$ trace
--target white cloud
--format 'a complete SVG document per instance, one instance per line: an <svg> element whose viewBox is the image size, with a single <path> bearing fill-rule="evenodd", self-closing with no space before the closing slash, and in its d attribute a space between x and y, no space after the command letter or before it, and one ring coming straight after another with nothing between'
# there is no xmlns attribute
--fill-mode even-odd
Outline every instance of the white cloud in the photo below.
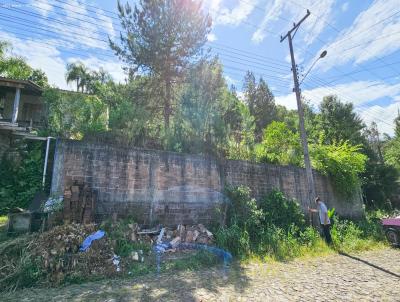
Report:
<svg viewBox="0 0 400 302"><path fill-rule="evenodd" d="M98 70L100 67L109 72L113 78L115 82L124 82L126 76L123 70L122 71L122 66L120 62L116 60L102 60L96 57L93 56L88 58L72 57L68 58L68 63L71 63L79 61L83 63L84 65L90 69L94 70Z"/></svg>
<svg viewBox="0 0 400 302"><path fill-rule="evenodd" d="M296 52L294 55L296 64L299 64L304 61L303 60L302 54L299 53L301 52ZM286 58L285 56L285 61L290 64L291 64L291 58L290 54L287 54Z"/></svg>
<svg viewBox="0 0 400 302"><path fill-rule="evenodd" d="M63 17L63 21L71 24L68 26L62 23L49 20L41 20L42 25L48 27L52 31L59 35L58 43L64 43L64 47L71 49L80 49L97 48L105 50L109 48L107 35L114 39L116 34L112 19L104 14L103 10L98 8L93 11L88 11L85 4L77 0L67 0L69 1L60 3L60 8L57 8L57 12L59 11L66 15ZM38 2L39 1L32 2L32 7L39 11L43 15L53 14L59 20L59 15L55 15L52 5L51 6L47 0ZM66 42L62 40L72 41L74 42Z"/></svg>
<svg viewBox="0 0 400 302"><path fill-rule="evenodd" d="M321 101L324 96L335 94L344 102L350 102L354 104L356 110L368 125L373 121L377 123L381 132L385 132L389 134L393 134L393 120L397 113L400 103L400 84L391 85L377 81L357 81L344 84L341 84L329 87L319 87L311 89L303 89L302 94L306 100L310 101L313 105L317 106ZM278 96L275 97L276 103L284 106L290 109L297 109L295 94L291 94ZM368 103L379 100L385 98L390 98L391 104L387 106L373 105L375 106L368 106Z"/></svg>
<svg viewBox="0 0 400 302"><path fill-rule="evenodd" d="M48 26L53 31L58 32L58 38L45 38L32 36L32 38L19 38L16 35L6 34L7 28L2 28L3 35L2 39L7 40L13 45L14 54L24 57L30 66L41 69L47 74L50 84L65 89L76 89L72 85L68 85L65 80L66 67L66 63L79 60L85 64L88 68L96 70L102 67L110 73L116 81L124 81L125 75L122 69L121 64L116 57L110 56L108 60L103 60L96 58L94 52L100 50L109 50L107 39L107 35L114 39L115 35L115 29L111 18L105 15L101 9L97 9L93 12L87 10L86 5L79 1L75 0L70 0L62 4L61 8L56 8L66 14L65 21L71 24L71 26L66 26L57 22L47 21L42 20L43 25ZM54 14L52 7L47 0L39 2L34 1L32 5L43 14ZM86 53L83 58L78 55L68 58L68 51L81 53L82 52Z"/></svg>
<svg viewBox="0 0 400 302"><path fill-rule="evenodd" d="M224 8L220 9L219 14L216 19L216 24L233 25L237 26L247 19L254 9L255 5L257 5L258 1L259 0L248 0L244 1L239 1L239 2L236 7L232 9Z"/></svg>
<svg viewBox="0 0 400 302"><path fill-rule="evenodd" d="M225 75L225 79L227 83L228 86L234 85L236 87L239 83L240 82L236 80L227 75Z"/></svg>
<svg viewBox="0 0 400 302"><path fill-rule="evenodd" d="M213 21L213 25L230 25L237 26L247 19L254 9L258 2L258 0L237 0L233 8L229 8L224 5L222 0L205 0L204 6L211 16Z"/></svg>
<svg viewBox="0 0 400 302"><path fill-rule="evenodd" d="M286 0L276 0L268 3L265 9L265 15L258 28L253 34L252 41L257 44L262 42L265 38L269 28L274 26L277 20L282 17L286 19L298 20L304 16L305 12L305 8L309 8L311 12L311 16L302 25L302 32L308 33L304 37L305 44L311 44L314 40L324 29L331 16L332 9L335 1L333 0L305 0L297 1L298 5Z"/></svg>
<svg viewBox="0 0 400 302"><path fill-rule="evenodd" d="M24 57L30 66L36 69L40 69L44 71L49 79L49 83L64 89L68 88L65 79L65 72L66 72L64 60L60 56L60 51L54 46L50 46L43 43L44 42L52 42L47 40L20 39L13 35L3 32L3 39L10 42L13 47L13 54Z"/></svg>
<svg viewBox="0 0 400 302"><path fill-rule="evenodd" d="M215 41L217 40L217 36L213 33L211 33L207 35L207 40L211 42Z"/></svg>
<svg viewBox="0 0 400 302"><path fill-rule="evenodd" d="M400 49L400 35L395 33L400 31L400 14L393 14L398 10L399 4L398 0L376 0L369 8L359 14L351 26L341 32L333 42L326 45L320 50L329 49L328 57L324 58L323 70L327 70L335 66L353 62L359 64L377 56L383 56L394 52ZM386 20L378 24L379 20ZM391 18L387 19L390 15Z"/></svg>
<svg viewBox="0 0 400 302"><path fill-rule="evenodd" d="M36 4L32 6L41 14L46 17L52 11L52 7L48 0L43 0L41 1L31 1L32 4Z"/></svg>
<svg viewBox="0 0 400 302"><path fill-rule="evenodd" d="M349 7L349 3L347 2L345 2L341 7L342 12L346 12L347 11Z"/></svg>
<svg viewBox="0 0 400 302"><path fill-rule="evenodd" d="M97 10L96 8L96 17L102 21L102 28L106 30L106 31L112 39L115 38L116 33L114 27L114 25L111 18L105 15L104 11L98 8Z"/></svg>
<svg viewBox="0 0 400 302"><path fill-rule="evenodd" d="M394 102L387 106L383 106L375 105L368 108L360 111L359 114L363 119L368 126L374 121L378 126L379 131L383 134L384 133L388 134L393 137L394 133L394 120L397 116L400 108L400 102Z"/></svg>

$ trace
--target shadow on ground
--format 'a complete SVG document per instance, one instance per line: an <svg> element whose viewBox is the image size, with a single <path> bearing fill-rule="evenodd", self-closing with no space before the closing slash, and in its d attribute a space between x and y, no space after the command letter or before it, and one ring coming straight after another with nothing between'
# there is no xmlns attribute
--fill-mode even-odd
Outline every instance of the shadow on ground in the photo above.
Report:
<svg viewBox="0 0 400 302"><path fill-rule="evenodd" d="M15 293L4 295L5 301L199 301L200 296L204 302L219 297L219 287L229 287L233 295L242 293L249 286L249 280L245 273L245 269L235 262L228 268L218 266L211 268L194 271L186 271L163 273L159 275L151 274L141 277L129 279L125 278L120 278L95 282L90 282L79 285L71 285L59 288L39 288L25 289Z"/></svg>
<svg viewBox="0 0 400 302"><path fill-rule="evenodd" d="M393 272L380 266L370 262L358 257L350 255L344 252L340 251L338 253L341 255L357 261L362 263L379 270L400 279L400 275Z"/></svg>

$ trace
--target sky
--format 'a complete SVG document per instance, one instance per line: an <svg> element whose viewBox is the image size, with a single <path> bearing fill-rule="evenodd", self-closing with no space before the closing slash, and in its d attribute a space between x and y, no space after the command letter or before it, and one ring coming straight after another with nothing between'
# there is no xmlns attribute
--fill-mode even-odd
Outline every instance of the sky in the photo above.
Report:
<svg viewBox="0 0 400 302"><path fill-rule="evenodd" d="M302 94L317 111L323 96L335 94L344 102L353 102L356 111L369 126L374 120L382 133L393 135L393 121L400 107L400 9L399 0L204 0L204 12L212 16L213 26L205 47L210 48L213 55L218 55L224 66L224 73L228 85L234 85L240 94L242 89L243 78L247 70L253 71L257 78L262 77L268 84L276 97L276 102L290 109L296 109L296 105L287 39L280 43L280 36L285 35L292 26L304 16L308 8L311 14L301 25L293 40L295 56L300 76ZM108 38L117 39L121 28L117 13L117 0L0 0L0 40L8 40L13 46L12 53L24 57L32 67L45 71L51 84L64 89L74 89L73 85L68 85L65 80L66 63L81 61L92 69L104 68L118 81L123 82L126 77L118 60L108 46ZM328 55L314 63L325 49ZM302 78L313 65L306 78Z"/></svg>

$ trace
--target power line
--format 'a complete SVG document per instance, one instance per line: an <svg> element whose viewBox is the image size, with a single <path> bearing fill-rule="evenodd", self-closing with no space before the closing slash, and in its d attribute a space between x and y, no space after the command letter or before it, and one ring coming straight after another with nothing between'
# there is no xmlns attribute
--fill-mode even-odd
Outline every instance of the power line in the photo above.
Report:
<svg viewBox="0 0 400 302"><path fill-rule="evenodd" d="M83 20L79 19L77 19L81 21ZM272 34L277 35L275 33ZM96 19L95 17L94 19ZM254 26L253 24L252 26ZM249 53L248 51L247 53ZM60 2L61 2L61 1L60 0ZM85 22L86 22L86 21L85 20ZM103 41L104 41L104 40L103 39ZM325 42L324 41L324 43L325 43ZM282 63L282 65L283 65L283 64Z"/></svg>
<svg viewBox="0 0 400 302"><path fill-rule="evenodd" d="M256 28L258 27L252 24L247 22L247 24L251 25L251 26ZM339 70L339 73L342 73L342 70L341 72L338 68L337 70ZM270 32L273 33L274 35L278 35L276 33ZM72 6L77 7L79 6L69 5ZM65 10L67 9L65 8L61 8ZM81 21L83 20L81 19L77 19ZM324 44L326 42L324 42L321 40ZM372 75L376 76L375 74ZM61 2L63 1L58 1ZM92 16L91 18L93 18ZM94 19L96 19L95 17ZM105 42L104 40L103 42Z"/></svg>

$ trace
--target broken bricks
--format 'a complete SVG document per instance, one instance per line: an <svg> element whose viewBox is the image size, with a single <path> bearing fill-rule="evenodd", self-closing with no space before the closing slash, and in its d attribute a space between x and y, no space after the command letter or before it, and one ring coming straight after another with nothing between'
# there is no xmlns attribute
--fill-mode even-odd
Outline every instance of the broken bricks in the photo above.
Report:
<svg viewBox="0 0 400 302"><path fill-rule="evenodd" d="M190 226L185 226L180 224L174 231L166 229L161 239L165 242L170 242L170 243L174 249L179 243L191 243L208 244L212 244L214 239L213 234L205 226L201 224Z"/></svg>
<svg viewBox="0 0 400 302"><path fill-rule="evenodd" d="M63 209L64 223L68 224L72 222L78 223L89 224L94 221L94 215L95 209L96 195L88 186L81 183L75 182L73 185L65 189L64 194L64 207Z"/></svg>

